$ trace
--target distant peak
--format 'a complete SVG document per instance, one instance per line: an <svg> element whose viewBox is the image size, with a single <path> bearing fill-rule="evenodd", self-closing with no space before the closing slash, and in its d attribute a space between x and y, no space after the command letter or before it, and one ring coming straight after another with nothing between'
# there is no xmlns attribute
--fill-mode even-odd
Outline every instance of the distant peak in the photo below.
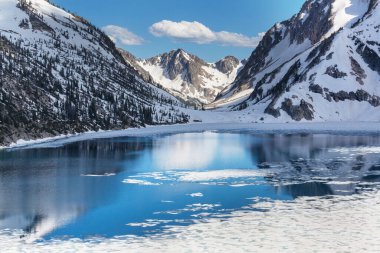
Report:
<svg viewBox="0 0 380 253"><path fill-rule="evenodd" d="M179 49L173 50L168 53L175 56L183 56L185 57L191 55L184 50L180 48Z"/></svg>
<svg viewBox="0 0 380 253"><path fill-rule="evenodd" d="M232 56L227 56L222 59L216 62L215 65L218 70L223 73L228 74L230 73L239 65L240 61L236 57Z"/></svg>
<svg viewBox="0 0 380 253"><path fill-rule="evenodd" d="M186 53L186 51L181 48L179 48L175 50L172 50L176 53Z"/></svg>
<svg viewBox="0 0 380 253"><path fill-rule="evenodd" d="M219 61L230 61L239 62L239 59L234 56L230 55L226 56Z"/></svg>

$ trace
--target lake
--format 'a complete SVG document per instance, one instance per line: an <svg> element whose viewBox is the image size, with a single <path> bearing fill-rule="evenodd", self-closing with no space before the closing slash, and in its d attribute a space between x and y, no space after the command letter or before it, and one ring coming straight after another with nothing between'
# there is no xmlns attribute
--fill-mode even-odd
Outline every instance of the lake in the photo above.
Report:
<svg viewBox="0 0 380 253"><path fill-rule="evenodd" d="M214 132L210 131L199 133L172 134L146 137L122 137L81 141L72 143L35 148L13 149L0 151L0 231L17 231L20 237L31 241L44 242L61 239L117 238L121 236L128 236L148 238L173 233L173 228L185 229L209 219L227 220L239 212L263 213L271 209L260 207L260 203L278 201L290 204L301 198L330 198L334 196L350 197L361 196L377 190L380 183L380 135L375 135L283 134L258 134L248 131Z"/></svg>

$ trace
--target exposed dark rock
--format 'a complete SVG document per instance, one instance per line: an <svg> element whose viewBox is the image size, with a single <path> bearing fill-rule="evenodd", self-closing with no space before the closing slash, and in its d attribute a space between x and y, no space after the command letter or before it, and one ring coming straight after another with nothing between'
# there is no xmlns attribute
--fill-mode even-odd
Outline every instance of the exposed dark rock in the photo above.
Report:
<svg viewBox="0 0 380 253"><path fill-rule="evenodd" d="M228 56L224 58L215 63L216 68L221 72L225 74L229 74L238 66L240 62L239 61L236 57L230 56Z"/></svg>
<svg viewBox="0 0 380 253"><path fill-rule="evenodd" d="M330 92L330 94L336 102L343 101L347 100L345 99L350 99L350 97L348 93L349 92L344 91L340 91L336 93L334 93Z"/></svg>
<svg viewBox="0 0 380 253"><path fill-rule="evenodd" d="M368 101L370 96L369 93L363 90L359 90L357 91L356 92L356 100L361 102L364 101Z"/></svg>
<svg viewBox="0 0 380 253"><path fill-rule="evenodd" d="M275 109L272 107L267 107L264 112L265 113L271 115L276 118L280 117L281 116L280 109L280 108Z"/></svg>
<svg viewBox="0 0 380 253"><path fill-rule="evenodd" d="M331 66L327 68L325 74L326 74L336 79L346 77L347 75L346 73L339 71L338 66L336 65L332 66Z"/></svg>
<svg viewBox="0 0 380 253"><path fill-rule="evenodd" d="M380 42L374 41L367 41L367 45L368 44L372 46L380 46Z"/></svg>
<svg viewBox="0 0 380 253"><path fill-rule="evenodd" d="M358 39L357 38L356 43L358 46L356 51L362 56L363 60L367 63L371 70L372 70L380 74L380 58L378 54L364 43Z"/></svg>
<svg viewBox="0 0 380 253"><path fill-rule="evenodd" d="M272 97L272 101L268 106L265 111L266 114L267 110L268 109L274 106L281 95L285 93L285 91L289 90L290 88L288 85L290 81L291 80L296 82L299 78L298 71L300 67L300 61L298 61L292 65L284 76L279 83L278 83L272 88L268 91L268 95ZM270 112L274 110L268 110Z"/></svg>
<svg viewBox="0 0 380 253"><path fill-rule="evenodd" d="M299 121L303 119L309 120L309 121L314 119L314 114L313 116L314 111L313 106L302 99L300 103L300 105L293 105L293 103L291 99L287 98L282 104L281 109L285 111L293 120Z"/></svg>
<svg viewBox="0 0 380 253"><path fill-rule="evenodd" d="M332 26L331 20L329 18L331 15L331 9L330 5L331 1L327 0L323 0L321 1L306 1L302 7L298 15L292 18L290 22L292 28L288 31L290 32L292 41L296 41L298 43L304 43L305 39L309 39L313 44L319 42L323 35L329 31ZM307 13L307 18L301 18L302 13Z"/></svg>
<svg viewBox="0 0 380 253"><path fill-rule="evenodd" d="M367 77L367 76L364 70L356 60L352 57L350 57L351 63L351 67L353 72L351 72L351 74L356 76L356 80L359 84L364 85L363 79L366 79Z"/></svg>
<svg viewBox="0 0 380 253"><path fill-rule="evenodd" d="M335 32L333 35L332 35L328 38L324 40L316 47L311 51L307 58L307 61L311 62L310 63L307 68L310 69L315 66L319 63L321 62L323 56L325 56L327 52L331 49L331 46L335 38L336 34Z"/></svg>
<svg viewBox="0 0 380 253"><path fill-rule="evenodd" d="M368 101L372 106L376 107L380 106L380 97L378 96L372 95L374 96L370 97Z"/></svg>
<svg viewBox="0 0 380 253"><path fill-rule="evenodd" d="M334 52L329 53L326 57L326 60L331 60L333 56Z"/></svg>
<svg viewBox="0 0 380 253"><path fill-rule="evenodd" d="M126 62L138 73L143 80L149 83L155 83L153 79L150 74L139 65L137 61L139 60L133 55L129 52L122 49L118 49Z"/></svg>
<svg viewBox="0 0 380 253"><path fill-rule="evenodd" d="M309 90L315 93L322 94L323 94L323 90L322 87L316 84L313 84L309 86Z"/></svg>
<svg viewBox="0 0 380 253"><path fill-rule="evenodd" d="M272 47L277 44L283 39L282 34L282 30L276 26L273 26L269 32L264 36L258 46L247 61L244 67L240 72L237 78L236 84L233 85L237 86L242 85L248 82L254 74L259 72L266 64L265 59Z"/></svg>
<svg viewBox="0 0 380 253"><path fill-rule="evenodd" d="M55 33L54 29L53 29L47 24L41 20L42 19L35 15L30 15L29 20L32 26L32 29L35 30L44 31L49 33L53 35L55 34Z"/></svg>
<svg viewBox="0 0 380 253"><path fill-rule="evenodd" d="M264 96L262 87L264 84L271 83L279 72L281 71L281 68L279 68L273 71L273 72L265 74L263 78L259 81L258 81L255 89L252 94L251 94L249 99L252 100L258 100L263 98L263 96Z"/></svg>
<svg viewBox="0 0 380 253"><path fill-rule="evenodd" d="M167 71L168 78L173 81L179 75L185 74L184 79L195 86L199 88L202 82L201 76L206 76L207 74L202 68L202 66L209 66L209 64L205 62L201 59L196 56L187 54L184 50L180 49L172 51L168 53L165 53L159 56L148 59L146 61L153 65L158 65L164 67Z"/></svg>
<svg viewBox="0 0 380 253"><path fill-rule="evenodd" d="M330 94L331 93L327 93L325 94L326 100L329 100L327 101L332 102L332 98Z"/></svg>
<svg viewBox="0 0 380 253"><path fill-rule="evenodd" d="M309 81L311 81L311 83L314 82L317 75L317 73L313 73L311 76L310 74Z"/></svg>
<svg viewBox="0 0 380 253"><path fill-rule="evenodd" d="M20 27L24 29L29 29L29 23L28 19L24 19L20 22L19 27Z"/></svg>
<svg viewBox="0 0 380 253"><path fill-rule="evenodd" d="M380 97L375 95L370 95L367 91L360 89L355 92L351 91L352 92L340 91L336 93L328 91L329 90L325 91L325 97L330 103L333 99L336 102L348 100L355 101L363 102L363 101L367 102L373 106L376 107L380 106Z"/></svg>

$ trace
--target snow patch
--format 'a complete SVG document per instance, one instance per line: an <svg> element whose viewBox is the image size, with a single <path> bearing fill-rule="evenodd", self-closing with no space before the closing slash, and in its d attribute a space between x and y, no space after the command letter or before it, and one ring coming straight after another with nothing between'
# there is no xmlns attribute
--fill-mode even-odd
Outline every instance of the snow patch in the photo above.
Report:
<svg viewBox="0 0 380 253"><path fill-rule="evenodd" d="M196 193L187 194L189 195L187 196L194 197L203 197L204 195L202 193L198 192Z"/></svg>
<svg viewBox="0 0 380 253"><path fill-rule="evenodd" d="M128 184L133 184L147 186L158 186L162 184L158 183L155 183L143 180L133 179L126 179L122 181L123 183Z"/></svg>
<svg viewBox="0 0 380 253"><path fill-rule="evenodd" d="M212 171L194 172L186 172L181 176L179 178L180 181L189 182L199 182L206 181L219 180L235 178L240 178L259 177L265 175L261 172L256 170L236 170L230 169L232 170L216 170Z"/></svg>

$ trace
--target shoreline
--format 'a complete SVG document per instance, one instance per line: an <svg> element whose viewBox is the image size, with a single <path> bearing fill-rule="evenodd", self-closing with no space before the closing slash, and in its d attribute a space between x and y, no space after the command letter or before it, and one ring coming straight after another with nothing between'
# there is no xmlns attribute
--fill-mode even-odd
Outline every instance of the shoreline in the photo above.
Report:
<svg viewBox="0 0 380 253"><path fill-rule="evenodd" d="M97 132L92 131L83 133L71 134L26 141L20 140L7 146L0 146L0 150L4 150L28 148L39 148L56 147L75 142L87 140L98 139L122 137L139 137L160 135L167 134L171 134L192 133L210 131L255 131L262 134L267 133L290 134L304 133L315 134L380 134L380 122L313 122L291 123L234 123L196 123L169 125L149 126L142 128L133 128L122 130L113 130L107 131L101 130Z"/></svg>

